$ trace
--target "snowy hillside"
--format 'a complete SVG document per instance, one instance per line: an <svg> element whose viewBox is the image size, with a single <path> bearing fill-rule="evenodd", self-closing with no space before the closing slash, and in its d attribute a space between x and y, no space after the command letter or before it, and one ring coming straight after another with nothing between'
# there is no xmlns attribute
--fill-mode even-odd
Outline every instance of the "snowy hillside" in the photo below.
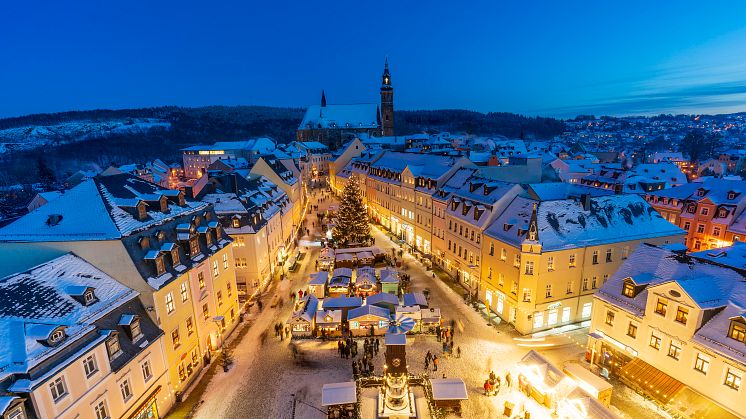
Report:
<svg viewBox="0 0 746 419"><path fill-rule="evenodd" d="M54 145L105 137L112 134L135 133L143 133L155 129L170 129L171 123L160 119L146 118L126 118L102 121L75 121L43 126L28 126L0 129L0 154L15 150L22 151L34 149L48 145Z"/></svg>

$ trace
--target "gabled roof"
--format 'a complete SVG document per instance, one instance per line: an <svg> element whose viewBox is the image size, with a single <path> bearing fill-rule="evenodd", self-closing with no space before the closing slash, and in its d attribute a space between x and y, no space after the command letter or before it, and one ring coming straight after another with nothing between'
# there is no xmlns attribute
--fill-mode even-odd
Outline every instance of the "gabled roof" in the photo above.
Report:
<svg viewBox="0 0 746 419"><path fill-rule="evenodd" d="M384 308L372 305L367 305L352 309L348 313L348 320L350 320L368 315L375 316L384 319L390 319L390 311Z"/></svg>
<svg viewBox="0 0 746 419"><path fill-rule="evenodd" d="M316 105L309 106L298 128L299 130L314 129L343 129L366 128L377 128L381 126L378 120L378 105L374 103L372 104L353 104L331 105L324 106Z"/></svg>

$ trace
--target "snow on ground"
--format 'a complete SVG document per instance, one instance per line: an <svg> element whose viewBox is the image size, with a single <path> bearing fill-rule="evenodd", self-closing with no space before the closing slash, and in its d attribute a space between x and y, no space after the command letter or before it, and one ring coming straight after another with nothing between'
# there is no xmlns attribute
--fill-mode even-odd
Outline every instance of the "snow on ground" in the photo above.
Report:
<svg viewBox="0 0 746 419"><path fill-rule="evenodd" d="M286 320L290 314L290 305L286 302L282 308L265 307L234 353L235 364L228 373L218 372L209 384L204 397L205 403L196 411L195 418L291 418L293 394L301 401L296 404L296 418L321 419L326 416L314 408L321 408L321 390L324 383L352 381L351 360L339 359L335 341L301 340L298 344L308 363L297 364L293 359L287 342L274 337L273 324ZM536 417L546 411L516 392L510 393L504 388L498 396L488 397L484 395L482 386L491 370L502 376L531 349L536 349L561 369L563 362L580 360L584 353L586 328L561 335L544 337L532 348L533 343L516 341L517 333L507 325L490 326L480 314L464 303L462 297L426 270L412 256L404 255L405 272L411 275L411 291L430 290L430 305L441 309L445 325L456 320L454 346L462 349L461 359L442 355L442 344L432 335L415 335L408 337L407 356L409 371L415 374L425 373L424 358L428 350L441 358L439 371L426 371L432 378L462 378L466 384L470 399L462 402L463 418L501 417L505 399L515 399L517 407L526 404ZM303 261L298 273L291 276L291 280L281 282L273 293L287 299L289 292L304 287L318 254L318 248L311 248ZM640 403L634 392L616 388L619 394L614 401L634 413L648 412L649 406L641 405L630 410L626 403ZM376 245L386 252L394 246L382 232L373 229ZM385 350L384 346L374 359L376 373L382 372ZM316 221L315 214L311 213L309 219ZM263 299L271 302L272 294ZM328 200L321 208L329 205Z"/></svg>

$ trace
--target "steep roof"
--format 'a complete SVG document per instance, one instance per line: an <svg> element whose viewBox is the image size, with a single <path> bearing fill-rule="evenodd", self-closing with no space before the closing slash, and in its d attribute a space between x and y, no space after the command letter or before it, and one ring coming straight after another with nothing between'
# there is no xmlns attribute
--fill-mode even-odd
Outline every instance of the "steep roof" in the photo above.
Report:
<svg viewBox="0 0 746 419"><path fill-rule="evenodd" d="M187 202L182 206L178 205L177 199L179 191L168 190L130 174L116 174L108 176L99 176L85 181L48 204L37 209L0 230L0 241L25 242L53 241L114 240L166 222L180 216L208 208L207 204L199 202ZM138 220L134 215L133 209L140 203L145 203L147 214L145 220ZM161 212L159 204L151 205L146 202L158 201L164 196L168 201L168 212ZM59 215L54 222L50 220Z"/></svg>
<svg viewBox="0 0 746 419"><path fill-rule="evenodd" d="M323 107L319 105L313 105L308 108L298 128L299 130L310 129L340 129L363 128L376 128L380 127L378 115L378 105L374 103L372 104L350 104L328 105Z"/></svg>
<svg viewBox="0 0 746 419"><path fill-rule="evenodd" d="M95 329L94 323L131 299L136 298L138 294L75 255L67 254L25 271L0 279L0 365L1 373L25 372L62 350L70 342L80 338ZM66 337L61 345L51 347L42 343L49 333L59 327L64 327ZM93 289L96 300L86 306L78 299L80 291Z"/></svg>
<svg viewBox="0 0 746 419"><path fill-rule="evenodd" d="M537 201L518 195L487 228L484 234L515 246L520 246L526 237L534 204L537 204L537 223L539 240L544 250L554 250L565 249L625 241L686 234L685 232L661 217L656 210L638 195L614 195L590 199L590 210L584 210L581 202L569 199L546 201Z"/></svg>

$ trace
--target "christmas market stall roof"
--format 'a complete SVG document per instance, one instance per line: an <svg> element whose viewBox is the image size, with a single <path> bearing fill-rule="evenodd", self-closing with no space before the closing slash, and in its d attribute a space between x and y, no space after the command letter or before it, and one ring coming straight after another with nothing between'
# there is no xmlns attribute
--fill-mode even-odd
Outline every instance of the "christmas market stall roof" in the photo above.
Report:
<svg viewBox="0 0 746 419"><path fill-rule="evenodd" d="M362 299L359 297L337 297L335 298L327 298L323 300L322 305L323 309L328 310L348 308L354 308L362 306Z"/></svg>
<svg viewBox="0 0 746 419"><path fill-rule="evenodd" d="M392 268L387 267L380 270L380 283L400 283L399 272Z"/></svg>
<svg viewBox="0 0 746 419"><path fill-rule="evenodd" d="M311 273L310 278L309 285L325 285L327 282L329 273L326 271L319 271L321 272Z"/></svg>
<svg viewBox="0 0 746 419"><path fill-rule="evenodd" d="M403 297L403 301L405 306L410 306L417 305L423 308L427 308L428 304L427 300L424 294L420 292L414 292L412 293L406 293Z"/></svg>
<svg viewBox="0 0 746 419"><path fill-rule="evenodd" d="M366 299L366 304L371 305L378 306L386 308L390 310L395 308L399 303L398 297L392 294L388 293L379 293L368 296Z"/></svg>
<svg viewBox="0 0 746 419"><path fill-rule="evenodd" d="M318 310L316 313L316 325L325 324L337 324L341 323L342 319L342 314L341 310Z"/></svg>
<svg viewBox="0 0 746 419"><path fill-rule="evenodd" d="M348 268L337 268L332 271L332 277L345 277L352 278L352 269Z"/></svg>
<svg viewBox="0 0 746 419"><path fill-rule="evenodd" d="M380 307L369 305L356 308L350 310L348 314L348 321L368 315L388 320L390 319L390 311L386 309Z"/></svg>
<svg viewBox="0 0 746 419"><path fill-rule="evenodd" d="M301 309L294 313L288 322L289 323L295 323L299 322L311 323L315 318L319 301L314 295L310 294L304 299L306 300L303 305Z"/></svg>
<svg viewBox="0 0 746 419"><path fill-rule="evenodd" d="M343 383L336 383L324 384L322 390L322 397L321 406L330 406L348 404L352 404L357 402L356 382L345 382Z"/></svg>
<svg viewBox="0 0 746 419"><path fill-rule="evenodd" d="M436 400L467 400L468 396L466 386L463 380L459 378L448 378L444 379L430 379L432 389L433 399Z"/></svg>

